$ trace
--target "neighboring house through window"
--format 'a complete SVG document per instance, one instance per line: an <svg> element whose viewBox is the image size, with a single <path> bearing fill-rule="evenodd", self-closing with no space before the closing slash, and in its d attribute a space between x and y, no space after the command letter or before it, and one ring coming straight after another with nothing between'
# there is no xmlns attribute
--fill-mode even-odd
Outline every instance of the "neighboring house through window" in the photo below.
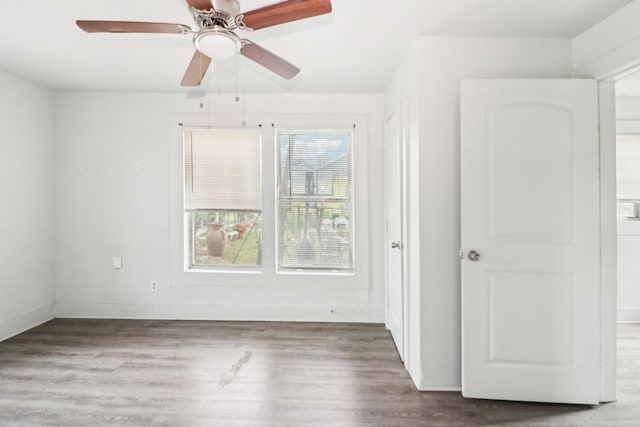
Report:
<svg viewBox="0 0 640 427"><path fill-rule="evenodd" d="M277 194L278 238L278 270L326 270L352 271L354 267L353 258L353 184L352 161L352 130L320 130L276 129L276 139L279 177Z"/></svg>

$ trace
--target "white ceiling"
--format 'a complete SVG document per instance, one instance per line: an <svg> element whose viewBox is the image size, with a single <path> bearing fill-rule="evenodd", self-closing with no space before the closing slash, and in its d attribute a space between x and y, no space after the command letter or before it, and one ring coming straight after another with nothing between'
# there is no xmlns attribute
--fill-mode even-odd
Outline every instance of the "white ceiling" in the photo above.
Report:
<svg viewBox="0 0 640 427"><path fill-rule="evenodd" d="M332 14L240 35L258 43L300 67L302 73L291 81L285 81L242 57L216 63L198 91L243 92L326 92L331 93L382 92L410 41L417 35L564 38L572 38L630 2L632 0L333 0ZM144 21L180 23L195 27L183 0L32 0L25 2L4 0L0 2L0 69L56 90L163 91L183 91L179 84L194 49L189 35L87 34L75 27L75 19ZM270 4L275 0L240 0L244 11ZM240 70L236 80L236 67Z"/></svg>

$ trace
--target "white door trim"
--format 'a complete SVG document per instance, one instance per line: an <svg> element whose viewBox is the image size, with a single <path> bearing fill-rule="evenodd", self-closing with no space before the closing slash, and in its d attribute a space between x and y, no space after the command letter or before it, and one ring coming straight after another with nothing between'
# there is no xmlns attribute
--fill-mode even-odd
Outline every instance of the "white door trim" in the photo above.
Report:
<svg viewBox="0 0 640 427"><path fill-rule="evenodd" d="M409 181L408 174L409 166L408 162L409 124L409 97L408 88L405 86L402 103L400 108L401 114L401 153L402 211L401 218L403 226L402 231L403 252L402 263L403 297L403 320L404 326L403 330L404 334L403 341L404 346L403 350L405 365L409 366L409 339L410 335L409 308L409 257L410 253L409 236L408 232L409 228Z"/></svg>
<svg viewBox="0 0 640 427"><path fill-rule="evenodd" d="M615 161L616 155L615 82L601 80L598 85L599 89L600 159L600 230L601 252L601 368L600 402L611 402L617 399L616 388L617 362L616 337L617 311L617 230L616 207L616 168Z"/></svg>

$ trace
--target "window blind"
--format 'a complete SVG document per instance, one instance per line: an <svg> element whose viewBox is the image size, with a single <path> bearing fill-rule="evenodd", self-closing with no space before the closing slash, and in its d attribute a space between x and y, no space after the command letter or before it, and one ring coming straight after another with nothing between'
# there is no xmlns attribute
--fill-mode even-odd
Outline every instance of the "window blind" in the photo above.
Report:
<svg viewBox="0 0 640 427"><path fill-rule="evenodd" d="M278 196L279 234L279 267L301 269L353 269L352 160L351 130L277 130L276 138L279 149L279 189Z"/></svg>
<svg viewBox="0 0 640 427"><path fill-rule="evenodd" d="M185 129L183 141L184 149L184 206L186 211L207 210L261 211L261 130L233 129Z"/></svg>
<svg viewBox="0 0 640 427"><path fill-rule="evenodd" d="M630 135L618 135L616 147L616 164L617 199L640 199L640 135Z"/></svg>

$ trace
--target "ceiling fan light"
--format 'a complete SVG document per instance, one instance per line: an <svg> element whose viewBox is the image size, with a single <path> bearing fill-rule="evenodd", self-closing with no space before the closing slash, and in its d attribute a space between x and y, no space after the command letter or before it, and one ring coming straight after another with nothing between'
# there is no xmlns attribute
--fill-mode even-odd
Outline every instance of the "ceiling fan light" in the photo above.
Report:
<svg viewBox="0 0 640 427"><path fill-rule="evenodd" d="M240 50L240 43L239 39L235 34L223 29L210 29L202 32L196 36L194 42L197 49L205 55L213 59L227 59L235 55Z"/></svg>

